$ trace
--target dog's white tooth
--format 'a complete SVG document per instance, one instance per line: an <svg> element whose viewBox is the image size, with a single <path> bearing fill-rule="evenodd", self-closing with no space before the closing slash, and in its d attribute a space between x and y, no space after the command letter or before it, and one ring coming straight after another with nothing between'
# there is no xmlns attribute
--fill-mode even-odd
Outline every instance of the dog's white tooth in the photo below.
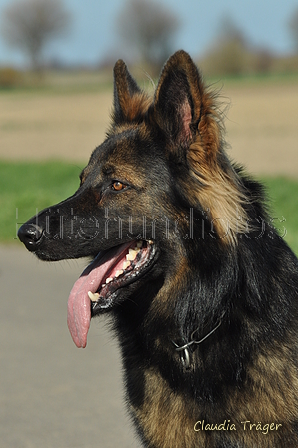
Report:
<svg viewBox="0 0 298 448"><path fill-rule="evenodd" d="M135 256L134 256L130 253L126 255L126 258L129 262L130 261L134 260Z"/></svg>
<svg viewBox="0 0 298 448"><path fill-rule="evenodd" d="M129 254L134 257L132 258L134 259L139 251L137 248L137 250L131 249L129 249Z"/></svg>
<svg viewBox="0 0 298 448"><path fill-rule="evenodd" d="M106 279L106 284L110 283L113 279L112 277Z"/></svg>
<svg viewBox="0 0 298 448"><path fill-rule="evenodd" d="M94 302L98 300L99 296L99 294L97 293L93 293L90 291L88 291L88 295L91 301L95 301Z"/></svg>
<svg viewBox="0 0 298 448"><path fill-rule="evenodd" d="M149 244L153 244L153 242L150 238L148 241Z"/></svg>
<svg viewBox="0 0 298 448"><path fill-rule="evenodd" d="M127 261L123 263L123 270L127 269L129 267L130 263L130 261Z"/></svg>
<svg viewBox="0 0 298 448"><path fill-rule="evenodd" d="M123 275L123 270L117 270L115 276L115 277L119 277L122 273Z"/></svg>

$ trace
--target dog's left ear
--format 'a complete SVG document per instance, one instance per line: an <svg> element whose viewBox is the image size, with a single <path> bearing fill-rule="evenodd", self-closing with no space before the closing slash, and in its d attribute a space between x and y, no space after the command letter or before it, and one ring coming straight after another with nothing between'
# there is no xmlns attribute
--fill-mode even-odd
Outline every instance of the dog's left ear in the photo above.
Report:
<svg viewBox="0 0 298 448"><path fill-rule="evenodd" d="M136 82L129 72L126 65L122 60L118 60L114 67L114 97L113 120L114 124L120 125L126 122L139 122L148 108L150 103L148 97L138 86Z"/></svg>
<svg viewBox="0 0 298 448"><path fill-rule="evenodd" d="M166 63L162 71L158 85L155 93L154 106L154 119L167 136L167 141L171 142L172 146L189 148L190 144L196 140L205 156L209 153L215 155L218 149L219 137L219 129L216 121L213 100L205 88L198 70L190 56L185 52L181 50L172 55Z"/></svg>

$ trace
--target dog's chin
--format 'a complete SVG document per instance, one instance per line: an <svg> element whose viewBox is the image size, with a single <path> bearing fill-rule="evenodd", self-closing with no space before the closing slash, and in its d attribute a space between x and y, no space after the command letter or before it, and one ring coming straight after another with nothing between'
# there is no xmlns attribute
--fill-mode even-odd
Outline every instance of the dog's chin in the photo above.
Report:
<svg viewBox="0 0 298 448"><path fill-rule="evenodd" d="M90 291L88 293L91 304L91 318L97 315L110 310L119 303L123 302L130 293L136 289L139 280L151 269L155 262L158 254L157 248L152 240L136 240L132 243L122 245L105 252L103 257L101 253L98 256L100 260L102 256L104 261L99 265L96 257L92 264L96 267L106 263L107 257L114 261L108 268L99 286L94 293ZM123 249L119 257L114 255L116 249Z"/></svg>

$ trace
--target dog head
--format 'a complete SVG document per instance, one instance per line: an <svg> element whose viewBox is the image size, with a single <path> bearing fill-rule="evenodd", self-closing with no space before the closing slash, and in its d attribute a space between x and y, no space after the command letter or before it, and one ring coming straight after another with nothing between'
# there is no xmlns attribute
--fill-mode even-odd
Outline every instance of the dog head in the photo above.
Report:
<svg viewBox="0 0 298 448"><path fill-rule="evenodd" d="M81 185L73 196L58 204L43 211L22 226L19 231L19 237L28 249L44 260L57 260L90 256L95 258L76 283L70 295L68 307L68 323L75 343L79 346L85 346L91 316L110 309L132 296L146 282L156 281L156 286L164 282L167 275L182 269L184 259L193 255L193 262L198 265L197 255L192 252L193 238L208 238L212 244L219 239L221 244L234 244L236 230L241 233L241 223L245 215L239 178L224 153L221 121L214 103L213 95L205 88L198 70L187 53L179 51L168 60L163 69L153 99L138 87L123 61L119 60L114 67L114 106L111 125L105 141L93 151L88 164L81 174ZM207 259L207 251L202 243L201 257ZM155 290L152 284L147 291Z"/></svg>

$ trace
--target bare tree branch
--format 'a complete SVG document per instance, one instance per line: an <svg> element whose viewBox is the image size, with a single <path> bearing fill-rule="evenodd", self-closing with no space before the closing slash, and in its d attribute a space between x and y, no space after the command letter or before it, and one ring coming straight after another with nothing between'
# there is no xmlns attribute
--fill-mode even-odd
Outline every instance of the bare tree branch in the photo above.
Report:
<svg viewBox="0 0 298 448"><path fill-rule="evenodd" d="M180 25L179 19L169 10L155 1L143 0L128 0L120 14L117 22L119 33L122 37L133 50L137 51L138 55L142 60L147 62L159 70L161 66L173 51L173 38Z"/></svg>
<svg viewBox="0 0 298 448"><path fill-rule="evenodd" d="M298 53L298 8L296 8L293 12L293 13L290 20L289 21L289 29L292 39L296 53Z"/></svg>
<svg viewBox="0 0 298 448"><path fill-rule="evenodd" d="M66 10L63 4L63 0L18 0L9 4L3 12L1 23L1 33L7 44L22 51L29 57L31 65L34 70L38 70L41 68L43 51L49 41L62 35L68 30L70 23L70 14Z"/></svg>

